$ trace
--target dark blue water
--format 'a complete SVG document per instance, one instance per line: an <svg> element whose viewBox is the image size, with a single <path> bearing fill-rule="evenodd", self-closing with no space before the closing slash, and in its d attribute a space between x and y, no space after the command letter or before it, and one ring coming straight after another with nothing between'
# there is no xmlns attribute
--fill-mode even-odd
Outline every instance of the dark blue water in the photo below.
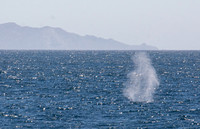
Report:
<svg viewBox="0 0 200 129"><path fill-rule="evenodd" d="M149 103L141 102L132 102L123 95L124 84L128 79L127 74L134 70L134 65L131 58L135 53L135 51L6 51L0 50L0 128L91 128L167 128L200 128L200 51L146 51L149 56L156 71L160 84L153 95L154 101Z"/></svg>

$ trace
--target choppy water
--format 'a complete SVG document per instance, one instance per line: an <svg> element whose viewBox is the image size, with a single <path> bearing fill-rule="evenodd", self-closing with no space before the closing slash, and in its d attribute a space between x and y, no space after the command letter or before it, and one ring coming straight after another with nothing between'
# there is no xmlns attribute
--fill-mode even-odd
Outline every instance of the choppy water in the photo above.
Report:
<svg viewBox="0 0 200 129"><path fill-rule="evenodd" d="M127 75L135 68L132 58L136 51L6 51L0 50L0 128L138 128L200 128L200 51L146 51L157 74L160 84L155 91L153 95L153 101L148 103L144 102L133 102L126 98L123 93L125 85L129 78Z"/></svg>

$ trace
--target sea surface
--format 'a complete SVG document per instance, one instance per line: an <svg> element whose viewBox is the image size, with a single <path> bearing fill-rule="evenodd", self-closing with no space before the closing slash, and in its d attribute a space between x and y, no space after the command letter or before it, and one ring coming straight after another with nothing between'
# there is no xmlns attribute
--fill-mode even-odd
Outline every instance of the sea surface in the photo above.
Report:
<svg viewBox="0 0 200 129"><path fill-rule="evenodd" d="M153 101L147 102L133 101L127 98L123 93L127 83L131 79L128 75L136 68L133 57L139 51L24 51L18 51L0 50L0 128L4 129L23 128L105 128L122 128L126 129L137 128L170 128L200 128L200 51L143 51L147 54L152 66L155 70L159 83L153 94Z"/></svg>

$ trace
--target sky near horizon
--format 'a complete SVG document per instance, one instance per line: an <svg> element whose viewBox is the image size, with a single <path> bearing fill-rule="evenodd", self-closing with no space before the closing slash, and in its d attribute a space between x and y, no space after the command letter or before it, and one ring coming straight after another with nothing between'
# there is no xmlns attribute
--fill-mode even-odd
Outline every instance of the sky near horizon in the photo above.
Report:
<svg viewBox="0 0 200 129"><path fill-rule="evenodd" d="M144 43L158 47L159 49L182 50L200 50L200 0L0 0L0 24L10 22L14 22L22 26L41 27L46 26L59 27L67 31L83 35L92 35L104 38L111 38L127 44L138 45Z"/></svg>

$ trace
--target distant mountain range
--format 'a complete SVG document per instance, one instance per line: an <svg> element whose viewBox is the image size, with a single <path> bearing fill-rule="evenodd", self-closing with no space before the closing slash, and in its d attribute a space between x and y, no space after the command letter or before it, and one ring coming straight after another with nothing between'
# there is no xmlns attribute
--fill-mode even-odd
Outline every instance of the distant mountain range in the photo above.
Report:
<svg viewBox="0 0 200 129"><path fill-rule="evenodd" d="M29 49L40 50L42 49L47 50L157 50L157 48L153 46L145 45L147 44L137 45L128 45L115 40L110 39L106 39L88 35L84 36L81 36L77 34L67 32L60 28L56 28L47 26L45 27L39 28L35 28L24 26L20 26L14 23L6 23L4 24L0 24L0 49L26 49L31 50Z"/></svg>

